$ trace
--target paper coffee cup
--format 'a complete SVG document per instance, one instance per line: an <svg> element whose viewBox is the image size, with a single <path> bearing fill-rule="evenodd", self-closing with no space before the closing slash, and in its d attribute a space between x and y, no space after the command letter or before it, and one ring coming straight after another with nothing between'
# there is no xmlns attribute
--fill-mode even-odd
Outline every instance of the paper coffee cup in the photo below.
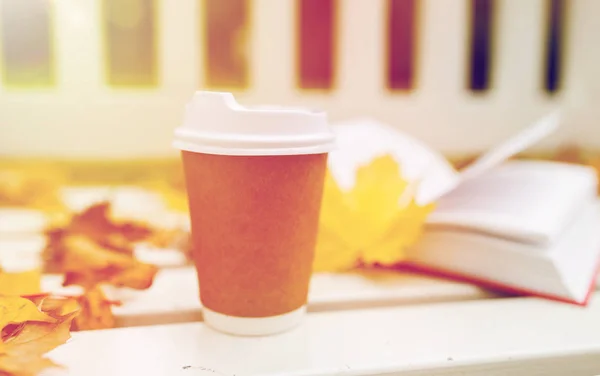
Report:
<svg viewBox="0 0 600 376"><path fill-rule="evenodd" d="M175 131L174 147L181 149L189 200L194 262L197 269L205 322L217 330L238 335L266 335L291 329L300 323L304 316L318 227L318 222L328 153L333 147L333 136L324 113L298 109L265 107L247 108L238 104L229 93L197 92L187 107L184 124Z"/></svg>

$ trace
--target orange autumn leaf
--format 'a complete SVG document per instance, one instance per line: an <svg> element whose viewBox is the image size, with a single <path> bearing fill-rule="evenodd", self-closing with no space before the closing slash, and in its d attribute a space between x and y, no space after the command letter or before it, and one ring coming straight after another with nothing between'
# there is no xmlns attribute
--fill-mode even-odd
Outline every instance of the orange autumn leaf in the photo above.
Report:
<svg viewBox="0 0 600 376"><path fill-rule="evenodd" d="M91 289L86 290L84 294L77 298L81 311L74 321L73 330L90 330L112 328L115 326L115 319L111 309L112 305L118 305L119 303L107 299L102 291L98 286Z"/></svg>
<svg viewBox="0 0 600 376"><path fill-rule="evenodd" d="M74 236L85 237L102 249L127 256L131 259L135 259L134 248L142 243L152 247L160 248L179 249L189 260L190 256L190 239L189 232L178 227L174 228L158 228L132 221L116 221L110 217L110 203L105 202L93 205L82 212L74 215L61 226L50 229L47 233L47 243L44 254L45 269L50 272L62 273L70 270L65 262L74 255L68 256L72 252L78 252L75 248L67 246L68 240ZM144 279L147 283L120 282L120 277L115 278L115 285L122 284L126 286L132 284L149 286L145 277L153 268L144 264L135 269L127 271L127 280L133 279L137 280ZM71 276L70 280L79 279Z"/></svg>
<svg viewBox="0 0 600 376"><path fill-rule="evenodd" d="M55 319L59 319L82 309L78 302L76 297L58 296L47 294L38 294L36 295L22 296L34 303L42 312Z"/></svg>
<svg viewBox="0 0 600 376"><path fill-rule="evenodd" d="M151 286L157 270L155 266L138 261L133 254L134 242L150 238L155 232L147 226L132 222L114 222L109 215L110 203L101 203L93 205L81 213L74 215L66 226L48 231L48 242L45 253L46 268L50 271L64 273L65 277L64 285L80 285L87 289L91 288L100 283L105 283L120 287L128 287L136 289L145 289Z"/></svg>
<svg viewBox="0 0 600 376"><path fill-rule="evenodd" d="M70 330L71 322L78 313L78 307L70 298L63 301L67 309L60 308L55 304L51 312L44 311L44 301L48 297L37 297L32 300L21 297L12 297L0 296L0 312L2 313L0 321L0 375L25 376L31 376L37 374L45 369L59 366L43 355L64 343L70 338Z"/></svg>
<svg viewBox="0 0 600 376"><path fill-rule="evenodd" d="M107 299L100 288L101 284L138 289L146 289L151 286L158 269L155 265L141 262L135 258L133 251L135 243L142 240L149 241L158 231L137 223L124 221L118 222L110 218L110 206L107 202L94 205L80 213L76 214L61 227L54 228L47 232L48 240L45 252L45 265L48 270L64 274L63 286L78 285L83 287L84 293L76 299L81 312L73 322L73 330L101 329L114 327L115 321L111 308L117 303Z"/></svg>
<svg viewBox="0 0 600 376"><path fill-rule="evenodd" d="M31 301L45 313L51 317L58 319L75 311L80 311L72 322L71 330L75 331L101 329L112 328L115 326L115 319L111 309L111 306L120 305L120 302L112 301L107 298L100 287L96 286L85 291L81 296L57 296L45 294L26 296L27 299Z"/></svg>
<svg viewBox="0 0 600 376"><path fill-rule="evenodd" d="M131 243L143 240L147 238L152 234L152 230L148 226L131 221L120 222L118 223L110 218L110 202L103 202L91 206L81 213L74 216L66 230L71 234L84 235L94 240L105 247L127 253L132 253Z"/></svg>
<svg viewBox="0 0 600 376"><path fill-rule="evenodd" d="M63 240L72 235L77 235L86 237L105 249L132 256L135 242L141 241L148 238L153 234L153 230L148 226L134 222L123 221L117 222L110 218L110 203L102 202L91 206L82 212L74 215L61 226L50 229L47 233L48 241L44 255L47 270L51 272L63 272L63 265L66 255L70 250L65 247Z"/></svg>
<svg viewBox="0 0 600 376"><path fill-rule="evenodd" d="M130 256L114 252L100 246L84 236L76 235L69 235L62 241L66 250L62 267L65 273L64 286L75 284L90 288L100 283L107 283L119 287L129 287L135 289L145 289L150 287L158 270L154 265L143 263Z"/></svg>

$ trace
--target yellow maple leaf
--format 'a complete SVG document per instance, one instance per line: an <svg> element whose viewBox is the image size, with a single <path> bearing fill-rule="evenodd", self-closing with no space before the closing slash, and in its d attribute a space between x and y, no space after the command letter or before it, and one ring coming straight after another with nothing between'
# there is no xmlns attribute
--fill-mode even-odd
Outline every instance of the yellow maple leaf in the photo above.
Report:
<svg viewBox="0 0 600 376"><path fill-rule="evenodd" d="M350 191L343 192L329 173L326 179L314 267L314 271L340 271L349 269L359 263L372 264L391 264L403 260L405 248L418 240L425 220L434 205L418 206L412 198L412 187L402 178L398 164L391 156L387 155L375 159L369 164L358 168L355 185Z"/></svg>
<svg viewBox="0 0 600 376"><path fill-rule="evenodd" d="M52 317L40 311L36 305L32 301L16 296L0 296L0 330L10 324L20 324L29 321L51 322L55 321Z"/></svg>
<svg viewBox="0 0 600 376"><path fill-rule="evenodd" d="M321 210L319 231L313 268L314 271L333 271L349 269L357 264L360 254L360 249L352 246L354 239L351 238L352 234L348 234L348 229L353 229L360 225L355 215L349 215L350 209L346 203L346 195L342 192L329 172L326 176Z"/></svg>
<svg viewBox="0 0 600 376"><path fill-rule="evenodd" d="M28 270L17 272L7 272L0 269L0 294L5 295L13 295L17 296L24 295L28 295L40 293L41 285L41 271L38 269Z"/></svg>
<svg viewBox="0 0 600 376"><path fill-rule="evenodd" d="M70 328L72 320L78 313L78 306L70 299L63 299L63 305L55 304L45 304L46 296L39 296L31 298L0 296L0 375L25 376L35 375L47 368L59 366L43 355L51 350L64 343L70 338ZM52 307L52 310L44 311L44 307Z"/></svg>

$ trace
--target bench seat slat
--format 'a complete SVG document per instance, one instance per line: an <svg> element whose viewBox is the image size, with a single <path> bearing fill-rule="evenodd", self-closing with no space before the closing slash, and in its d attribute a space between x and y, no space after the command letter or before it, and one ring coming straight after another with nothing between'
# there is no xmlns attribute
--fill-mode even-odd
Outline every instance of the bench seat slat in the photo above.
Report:
<svg viewBox="0 0 600 376"><path fill-rule="evenodd" d="M382 271L376 272L337 274L318 273L313 277L309 297L309 311L314 312L331 311L448 301L458 301L493 298L498 296L479 288L468 284L427 277L415 274ZM107 293L111 297L122 301L124 305L113 308L117 321L117 326L124 327L198 321L202 319L195 270L191 267L164 269L159 272L152 287L144 291L120 290L109 289ZM65 292L65 288L60 288L61 276L49 275L43 278L43 287L45 291Z"/></svg>
<svg viewBox="0 0 600 376"><path fill-rule="evenodd" d="M53 351L50 357L69 368L65 371L52 371L49 375L172 375L176 374L203 375L372 375L387 374L410 375L441 374L447 375L512 374L542 374L547 375L594 374L600 367L600 293L596 292L588 309L535 298L514 298L444 303L309 314L303 326L287 333L269 337L233 337L215 332L201 323L190 323L75 333L71 342Z"/></svg>

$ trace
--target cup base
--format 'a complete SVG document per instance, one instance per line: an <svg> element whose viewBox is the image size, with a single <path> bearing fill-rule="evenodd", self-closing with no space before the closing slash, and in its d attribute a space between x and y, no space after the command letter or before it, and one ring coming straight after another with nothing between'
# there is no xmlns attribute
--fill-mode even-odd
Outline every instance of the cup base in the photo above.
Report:
<svg viewBox="0 0 600 376"><path fill-rule="evenodd" d="M253 317L239 317L231 316L213 311L205 307L202 308L204 321L207 325L218 331L232 335L245 336L263 336L281 333L291 329L301 324L306 313L306 306L303 306L291 312L276 316L255 318Z"/></svg>

